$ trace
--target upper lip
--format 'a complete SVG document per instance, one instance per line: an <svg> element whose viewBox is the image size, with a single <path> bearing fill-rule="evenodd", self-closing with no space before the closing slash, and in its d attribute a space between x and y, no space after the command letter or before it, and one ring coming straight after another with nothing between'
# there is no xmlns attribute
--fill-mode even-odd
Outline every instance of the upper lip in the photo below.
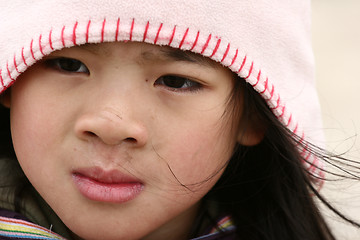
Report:
<svg viewBox="0 0 360 240"><path fill-rule="evenodd" d="M75 175L80 175L98 182L110 184L123 183L141 183L141 180L133 176L128 174L124 174L124 173L116 169L114 169L106 170L100 167L88 167L86 168L80 168L73 171L74 176Z"/></svg>

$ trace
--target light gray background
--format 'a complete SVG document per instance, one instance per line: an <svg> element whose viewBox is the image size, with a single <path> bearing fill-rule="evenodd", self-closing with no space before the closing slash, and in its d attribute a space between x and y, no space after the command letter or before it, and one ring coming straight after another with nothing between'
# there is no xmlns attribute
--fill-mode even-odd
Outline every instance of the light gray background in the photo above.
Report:
<svg viewBox="0 0 360 240"><path fill-rule="evenodd" d="M317 85L323 110L323 119L328 149L339 153L346 152L347 157L360 161L360 41L360 0L313 0L312 5L313 9L312 13L313 27L313 44L316 62L316 71ZM355 220L360 221L360 180L356 181L347 181L327 182L321 192L329 198L330 202ZM332 228L339 240L356 240L360 239L360 229L355 228L344 223L325 210L324 213L330 223Z"/></svg>

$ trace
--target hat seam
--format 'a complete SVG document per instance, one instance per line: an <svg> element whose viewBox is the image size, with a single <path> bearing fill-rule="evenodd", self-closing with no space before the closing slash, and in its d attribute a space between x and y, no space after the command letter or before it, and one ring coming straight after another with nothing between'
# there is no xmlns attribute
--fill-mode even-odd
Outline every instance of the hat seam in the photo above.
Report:
<svg viewBox="0 0 360 240"><path fill-rule="evenodd" d="M149 31L152 26L149 20L145 24L137 23L146 27L142 30L135 30L136 24L135 18L130 19L131 23L128 30L121 29L121 18L115 19L115 32L108 28L109 21L105 18L96 22L91 20L81 22L77 21L72 25L66 25L56 28L50 28L47 41L43 41L46 35L40 34L38 37L38 47L34 42L34 38L31 39L29 49L25 48L25 44L21 49L21 61L16 57L20 54L15 53L13 59L13 63L6 61L6 67L0 68L0 80L3 91L14 83L15 79L31 65L45 56L56 50L86 43L101 43L110 41L138 41L148 42L158 45L164 45L194 52L208 57L220 63L229 68L245 80L263 97L274 114L284 125L296 135L301 136L299 143L306 139L303 131L299 129L299 124L294 118L292 113L288 113L286 105L281 99L279 94L269 78L255 64L246 53L240 61L239 48L232 48L231 43L228 42L224 51L219 48L224 45L224 41L213 33L205 34L201 34L199 30L195 31L188 27L182 34L178 46L176 46L174 40L178 29L178 25L166 26L168 29L173 28L168 33L164 33L165 24L160 22L159 26L155 28L156 36L150 36ZM303 148L308 154L301 153L306 161L310 159L311 153L307 146ZM53 32L61 28L60 35L56 38ZM189 41L189 35L190 31L197 34ZM202 46L199 45L200 37L206 39ZM94 23L101 23L100 29L94 28ZM83 31L79 30L80 23L85 27ZM135 37L136 34L142 35L140 40ZM315 158L311 164L315 164L319 161ZM84 33L84 37L79 35ZM108 38L113 36L113 40ZM169 39L164 43L164 39ZM161 34L167 34L162 37Z"/></svg>

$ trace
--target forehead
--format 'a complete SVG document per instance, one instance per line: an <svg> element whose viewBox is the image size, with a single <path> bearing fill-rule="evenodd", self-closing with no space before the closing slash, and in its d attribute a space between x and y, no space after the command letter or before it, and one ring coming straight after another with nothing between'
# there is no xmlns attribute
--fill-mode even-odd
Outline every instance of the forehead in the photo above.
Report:
<svg viewBox="0 0 360 240"><path fill-rule="evenodd" d="M173 48L166 46L158 46L145 43L140 43L130 42L126 43L122 42L120 43L111 43L91 44L87 44L77 47L83 50L90 52L92 54L102 56L113 56L116 52L116 48L125 47L129 51L134 51L139 61L175 61L191 63L198 64L207 67L213 67L211 68L219 67L219 64L212 60L208 58L198 54L188 51Z"/></svg>

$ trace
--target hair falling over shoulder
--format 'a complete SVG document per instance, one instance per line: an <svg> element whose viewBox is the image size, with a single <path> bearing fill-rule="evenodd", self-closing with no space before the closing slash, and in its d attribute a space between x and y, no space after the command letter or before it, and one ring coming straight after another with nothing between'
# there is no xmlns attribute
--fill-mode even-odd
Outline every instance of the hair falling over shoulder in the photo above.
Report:
<svg viewBox="0 0 360 240"><path fill-rule="evenodd" d="M267 129L263 140L259 145L248 147L238 145L224 173L216 185L207 195L204 201L210 203L215 202L221 210L231 214L236 226L239 239L266 240L284 239L301 240L305 239L314 240L334 240L335 238L315 202L315 198L319 199L321 203L331 210L344 220L359 228L360 224L353 221L334 208L318 191L315 181L326 181L326 179L316 179L304 168L303 159L298 150L297 144L303 144L287 129L279 122L261 97L247 84L241 87L243 81L238 81L240 86L235 86L234 93L232 97L234 101L238 101L238 95L243 94L244 105L247 109L244 121L260 121ZM349 173L339 176L345 178L352 178L359 179L359 164L338 156L334 156L322 149L312 146L312 152L318 157L331 164L335 164L345 172L350 168ZM334 173L326 172L329 176Z"/></svg>
<svg viewBox="0 0 360 240"><path fill-rule="evenodd" d="M10 111L9 109L4 107L0 104L0 155L0 159L5 157L9 158L13 158L15 157L15 153L13 147L11 138L10 123Z"/></svg>
<svg viewBox="0 0 360 240"><path fill-rule="evenodd" d="M236 114L238 105L233 103L242 99L247 110L241 120L250 123L251 121L260 122L266 127L264 138L260 144L252 147L237 146L221 178L211 191L205 197L199 215L192 233L192 237L197 235L202 223L206 219L212 221L212 216L204 206L216 205L220 212L230 213L236 226L238 239L265 240L279 240L284 239L301 240L305 239L314 240L334 240L335 238L314 201L314 197L318 198L322 203L333 211L340 217L359 228L359 224L347 218L329 204L314 186L313 180L302 164L303 160L296 147L296 139L291 132L284 127L275 117L263 99L249 86L243 81L236 81L234 89L229 104L229 114ZM0 106L0 137L0 160L13 159L19 169L12 144L9 119L9 109ZM349 161L340 157L334 158L323 150L313 146L313 150L316 155L327 161L357 170L356 164L349 166ZM24 183L19 183L19 190L15 205L21 206L21 196L25 186L29 186L26 178L21 178Z"/></svg>

